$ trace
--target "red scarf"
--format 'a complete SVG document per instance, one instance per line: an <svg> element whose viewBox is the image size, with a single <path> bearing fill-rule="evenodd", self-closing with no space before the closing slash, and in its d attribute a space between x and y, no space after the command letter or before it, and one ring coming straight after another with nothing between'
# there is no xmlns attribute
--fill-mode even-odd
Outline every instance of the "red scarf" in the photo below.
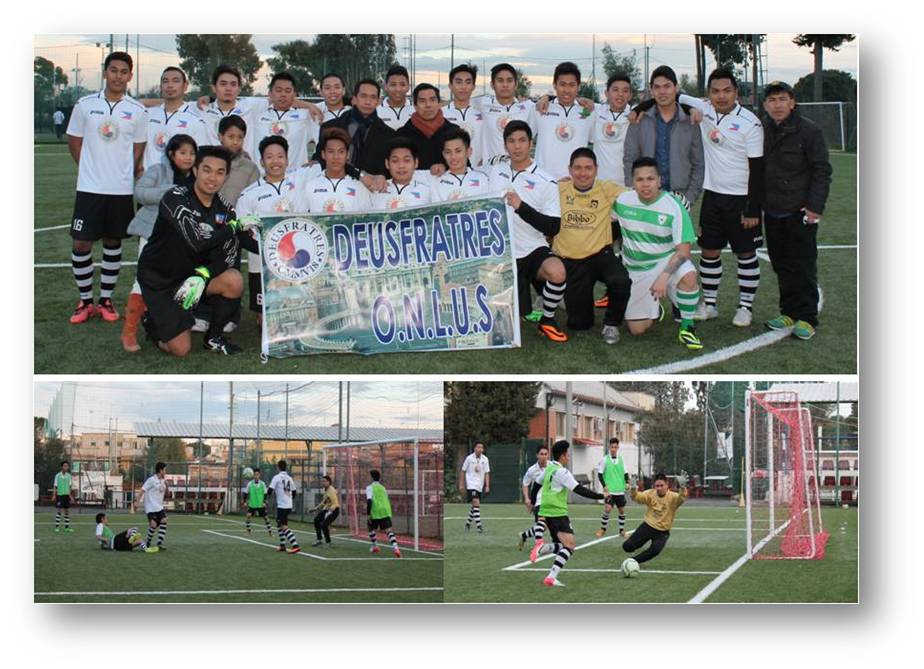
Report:
<svg viewBox="0 0 924 669"><path fill-rule="evenodd" d="M434 134L444 125L444 117L441 109L439 110L433 120L429 121L423 120L417 112L413 113L410 119L412 124L428 139L431 139Z"/></svg>

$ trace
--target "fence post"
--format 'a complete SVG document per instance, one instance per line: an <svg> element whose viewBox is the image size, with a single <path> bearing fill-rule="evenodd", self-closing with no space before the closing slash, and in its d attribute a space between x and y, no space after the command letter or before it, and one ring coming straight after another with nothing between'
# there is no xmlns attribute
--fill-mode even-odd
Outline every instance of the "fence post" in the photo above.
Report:
<svg viewBox="0 0 924 669"><path fill-rule="evenodd" d="M842 151L846 151L845 132L843 102L839 102L838 105L839 109L841 142Z"/></svg>

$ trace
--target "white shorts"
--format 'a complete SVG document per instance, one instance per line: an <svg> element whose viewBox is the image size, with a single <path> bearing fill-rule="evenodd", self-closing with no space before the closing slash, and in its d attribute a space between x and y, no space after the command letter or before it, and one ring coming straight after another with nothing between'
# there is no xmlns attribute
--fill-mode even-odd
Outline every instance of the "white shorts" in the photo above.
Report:
<svg viewBox="0 0 924 669"><path fill-rule="evenodd" d="M625 320L636 320L657 319L659 314L659 302L650 292L653 284L663 272L669 261L669 257L648 271L640 272L628 271L632 282L630 297L625 314ZM676 304L677 286L682 278L690 272L696 272L695 267L690 260L685 260L669 279L667 289L667 294L672 303Z"/></svg>

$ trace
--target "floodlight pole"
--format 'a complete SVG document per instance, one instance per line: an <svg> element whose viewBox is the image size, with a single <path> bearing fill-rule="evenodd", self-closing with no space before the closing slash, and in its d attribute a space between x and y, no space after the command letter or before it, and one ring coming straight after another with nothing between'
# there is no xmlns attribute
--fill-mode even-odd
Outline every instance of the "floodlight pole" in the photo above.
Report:
<svg viewBox="0 0 924 669"><path fill-rule="evenodd" d="M709 396L710 386L708 381L706 382L706 398L704 410L704 456L702 480L703 489L705 490L705 480L707 475L708 453L708 425L710 409L710 401ZM734 411L734 402L732 405Z"/></svg>
<svg viewBox="0 0 924 669"><path fill-rule="evenodd" d="M746 545L747 555L750 560L753 556L752 535L752 529L751 525L752 521L751 513L752 493L750 473L751 469L751 451L752 447L751 432L751 407L753 399L750 391L746 391L745 402L745 459L744 470L741 475L744 477L745 487L746 539ZM731 408L733 408L732 415L734 415L734 400Z"/></svg>
<svg viewBox="0 0 924 669"><path fill-rule="evenodd" d="M202 461L203 453L201 449L202 445L203 420L204 400L204 382L200 382L200 411L199 432L199 436L198 440L199 444L198 466L196 509L197 513L201 513L201 489Z"/></svg>
<svg viewBox="0 0 924 669"><path fill-rule="evenodd" d="M419 468L419 438L415 438L413 444L413 462L414 482L413 487L414 501L413 505L414 511L414 550L419 551Z"/></svg>

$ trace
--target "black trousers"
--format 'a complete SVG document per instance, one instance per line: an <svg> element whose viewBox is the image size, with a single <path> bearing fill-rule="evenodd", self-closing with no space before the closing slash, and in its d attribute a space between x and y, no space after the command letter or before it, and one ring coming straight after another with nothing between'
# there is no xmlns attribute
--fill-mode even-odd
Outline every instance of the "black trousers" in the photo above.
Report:
<svg viewBox="0 0 924 669"><path fill-rule="evenodd" d="M322 532L323 538L327 543L331 543L330 530L330 526L339 515L340 510L339 508L329 512L325 511L319 511L314 519L314 524L318 541L322 540Z"/></svg>
<svg viewBox="0 0 924 669"><path fill-rule="evenodd" d="M567 315L567 328L575 330L586 330L594 327L594 301L593 292L596 281L606 284L609 304L604 316L604 325L618 326L622 323L631 292L631 279L620 258L616 257L611 247L606 247L594 255L578 260L562 258L567 274L567 284L564 299Z"/></svg>
<svg viewBox="0 0 924 669"><path fill-rule="evenodd" d="M817 274L817 224L808 225L803 223L803 213L799 212L782 218L765 215L764 233L773 270L777 274L780 297L779 301L780 313L796 320L803 320L814 326L818 326L818 301L819 297Z"/></svg>
<svg viewBox="0 0 924 669"><path fill-rule="evenodd" d="M637 550L650 540L651 544L645 551L638 555L633 557L639 564L650 560L657 556L664 548L670 535L669 531L664 531L655 529L643 522L622 545L624 551L631 553Z"/></svg>

